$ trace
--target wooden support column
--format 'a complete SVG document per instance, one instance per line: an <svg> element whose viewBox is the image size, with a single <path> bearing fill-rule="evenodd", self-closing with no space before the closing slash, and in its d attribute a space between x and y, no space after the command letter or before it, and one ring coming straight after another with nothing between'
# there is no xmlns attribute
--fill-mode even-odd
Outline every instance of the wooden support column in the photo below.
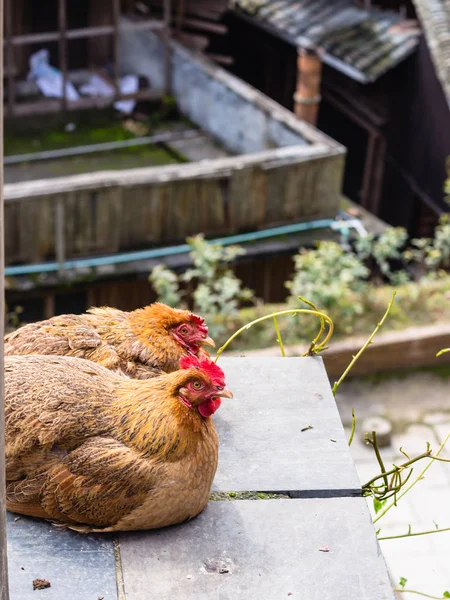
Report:
<svg viewBox="0 0 450 600"><path fill-rule="evenodd" d="M172 59L171 54L171 44L170 46L171 38L172 10L172 5L171 0L163 0L163 4L164 10L163 18L165 27L163 32L165 47L165 94L168 95L171 93L171 79L172 75L171 62Z"/></svg>
<svg viewBox="0 0 450 600"><path fill-rule="evenodd" d="M68 52L66 35L67 27L67 11L66 0L59 0L59 31L60 35L59 44L59 67L62 73L63 79L63 84L61 103L63 111L67 109L67 92L68 70Z"/></svg>
<svg viewBox="0 0 450 600"><path fill-rule="evenodd" d="M5 311L4 290L4 229L3 206L3 102L0 103L0 600L9 600L7 569L6 521L5 463L4 410L4 387L3 348L4 326ZM3 98L3 43L0 44L0 98ZM3 0L0 0L0 40L3 42Z"/></svg>
<svg viewBox="0 0 450 600"><path fill-rule="evenodd" d="M298 52L297 73L297 84L296 91L294 95L294 111L297 117L313 125L316 124L319 105L321 100L320 91L322 68L322 62L319 50L315 48L299 48Z"/></svg>
<svg viewBox="0 0 450 600"><path fill-rule="evenodd" d="M11 0L6 0L5 11L5 29L7 46L6 53L7 73L6 73L8 84L8 116L11 117L14 115L15 89L15 72L14 49L12 44L13 28L13 19L12 6L13 4Z"/></svg>
<svg viewBox="0 0 450 600"><path fill-rule="evenodd" d="M89 2L88 15L88 26L100 28L110 27L114 23L115 28L118 24L118 15L120 15L120 3L114 3L114 8L112 2L107 0L100 1L99 0ZM104 68L111 57L116 50L115 41L112 36L103 34L88 39L88 60L89 68L94 69Z"/></svg>
<svg viewBox="0 0 450 600"><path fill-rule="evenodd" d="M116 99L118 99L120 95L120 27L120 0L112 0L112 16L114 31L114 53L114 82L116 94Z"/></svg>

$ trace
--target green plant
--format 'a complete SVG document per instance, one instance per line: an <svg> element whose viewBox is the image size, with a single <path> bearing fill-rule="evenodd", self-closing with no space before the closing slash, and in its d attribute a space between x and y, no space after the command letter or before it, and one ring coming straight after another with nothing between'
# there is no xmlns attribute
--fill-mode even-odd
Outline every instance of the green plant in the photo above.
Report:
<svg viewBox="0 0 450 600"><path fill-rule="evenodd" d="M182 283L193 285L192 295L193 310L201 314L207 320L211 335L218 338L226 331L230 318L236 315L241 303L254 301L254 294L252 290L245 288L229 266L237 257L245 254L245 250L238 246L223 247L217 244L211 244L205 241L203 234L186 239L191 249L190 254L193 266L184 273L180 275L161 265L154 268L149 277L150 282L158 295L158 299L172 306L182 305L183 293L181 289Z"/></svg>
<svg viewBox="0 0 450 600"><path fill-rule="evenodd" d="M426 274L435 273L437 269L448 269L450 266L450 213L444 213L440 216L438 225L435 229L434 238L416 238L411 241L411 247L404 251L402 257L407 262L414 262L419 265L423 266L421 275Z"/></svg>
<svg viewBox="0 0 450 600"><path fill-rule="evenodd" d="M252 290L243 287L242 283L228 266L238 257L245 254L245 250L238 246L223 247L219 245L208 244L204 239L204 235L199 235L186 240L191 248L191 257L194 265L182 276L183 282L195 282L195 288L192 294L195 310L207 317L212 334L216 336L222 335L226 329L226 318L236 314L237 310L242 302L248 302L253 300L254 294Z"/></svg>
<svg viewBox="0 0 450 600"><path fill-rule="evenodd" d="M401 285L405 283L410 279L407 273L403 270L397 271L393 271L391 267L390 260L402 260L402 249L407 241L408 235L406 229L399 227L388 227L378 238L370 234L368 236L358 238L355 244L356 253L362 261L372 260L378 268L381 274L387 278L392 285Z"/></svg>
<svg viewBox="0 0 450 600"><path fill-rule="evenodd" d="M183 294L180 288L180 284L178 275L163 265L158 265L152 269L149 278L149 280L158 296L158 300L172 307L180 306L182 302Z"/></svg>
<svg viewBox="0 0 450 600"><path fill-rule="evenodd" d="M355 317L362 314L364 309L363 297L368 288L368 282L369 270L355 254L345 251L339 244L329 241L319 243L316 249L310 250L303 249L294 257L295 271L293 278L285 284L291 293L288 299L288 304L293 305L297 302L300 295L308 298L311 302L329 312L332 319L339 317L341 328L348 332L352 332L352 323ZM303 327L307 326L303 319L302 323Z"/></svg>

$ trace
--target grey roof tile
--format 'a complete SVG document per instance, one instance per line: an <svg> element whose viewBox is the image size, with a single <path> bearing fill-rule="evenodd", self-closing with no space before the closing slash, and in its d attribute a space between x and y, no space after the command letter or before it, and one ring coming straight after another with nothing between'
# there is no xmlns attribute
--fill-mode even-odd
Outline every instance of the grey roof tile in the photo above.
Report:
<svg viewBox="0 0 450 600"><path fill-rule="evenodd" d="M446 95L448 102L450 106L450 0L413 0L418 15L422 24L427 42L437 74Z"/></svg>
<svg viewBox="0 0 450 600"><path fill-rule="evenodd" d="M419 27L413 27L396 13L377 9L365 9L355 6L352 0L235 0L231 3L236 9L254 17L261 26L267 27L275 34L295 45L313 44L324 50L324 62L330 65L354 79L363 83L373 82L412 53L417 46L420 33ZM435 3L444 2L450 5L450 0L430 0Z"/></svg>

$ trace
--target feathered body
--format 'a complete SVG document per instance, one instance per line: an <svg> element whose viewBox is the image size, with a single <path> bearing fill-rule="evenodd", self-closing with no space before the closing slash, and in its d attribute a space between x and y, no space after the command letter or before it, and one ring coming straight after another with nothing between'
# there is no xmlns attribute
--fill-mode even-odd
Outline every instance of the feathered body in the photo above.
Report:
<svg viewBox="0 0 450 600"><path fill-rule="evenodd" d="M225 386L222 370L209 361L186 357L183 370L142 381L131 379L88 361L71 357L19 356L5 358L6 475L7 481L7 509L13 512L50 519L80 531L110 531L157 528L187 520L197 515L206 506L218 461L218 436L210 416L218 407L221 396L232 397Z"/></svg>
<svg viewBox="0 0 450 600"><path fill-rule="evenodd" d="M5 337L5 356L36 354L79 357L92 361L114 371L119 371L137 379L147 379L164 372L173 372L179 368L179 358L188 352L198 356L209 356L202 348L202 344L214 345L203 319L187 311L172 308L160 303L156 303L142 309L126 312L107 307L90 309L87 313L79 315L72 314L57 316L44 321L26 325Z"/></svg>

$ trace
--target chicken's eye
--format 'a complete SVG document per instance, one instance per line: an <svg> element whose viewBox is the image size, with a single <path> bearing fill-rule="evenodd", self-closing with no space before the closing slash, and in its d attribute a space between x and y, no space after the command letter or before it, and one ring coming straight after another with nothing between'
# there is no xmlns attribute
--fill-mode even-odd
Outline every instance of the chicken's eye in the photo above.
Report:
<svg viewBox="0 0 450 600"><path fill-rule="evenodd" d="M194 384L193 385L194 389L198 390L202 389L203 385L201 382L197 381L196 381L192 383Z"/></svg>
<svg viewBox="0 0 450 600"><path fill-rule="evenodd" d="M189 332L188 328L186 326L182 326L184 327L181 327L180 332L181 333L184 335L187 335Z"/></svg>

